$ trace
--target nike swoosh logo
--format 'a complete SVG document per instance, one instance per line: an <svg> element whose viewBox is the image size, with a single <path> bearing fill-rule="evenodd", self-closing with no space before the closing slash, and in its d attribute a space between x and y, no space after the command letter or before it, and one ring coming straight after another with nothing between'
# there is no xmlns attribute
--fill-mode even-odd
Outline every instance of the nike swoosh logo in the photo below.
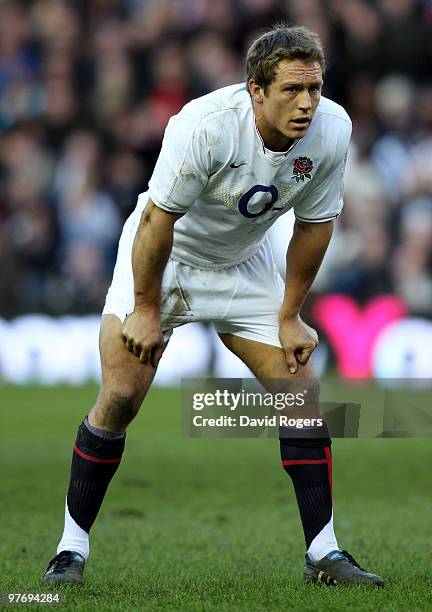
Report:
<svg viewBox="0 0 432 612"><path fill-rule="evenodd" d="M240 167L244 165L247 165L247 162L242 162L244 163L241 163L237 165L233 163L230 164L230 168L231 168L235 169Z"/></svg>

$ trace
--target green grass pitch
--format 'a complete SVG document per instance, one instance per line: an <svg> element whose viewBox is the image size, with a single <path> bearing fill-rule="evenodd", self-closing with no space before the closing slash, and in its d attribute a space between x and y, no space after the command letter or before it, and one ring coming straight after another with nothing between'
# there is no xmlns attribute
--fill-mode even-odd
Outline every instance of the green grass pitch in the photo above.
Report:
<svg viewBox="0 0 432 612"><path fill-rule="evenodd" d="M225 611L291 610L301 611L432 610L431 546L432 516L431 440L337 440L333 443L335 524L340 546L348 549L362 564L386 578L386 589L303 587L301 580L304 549L302 532L290 480L280 466L277 440L267 439L185 439L180 434L179 391L154 389L128 434L125 456L92 532L92 551L86 570L85 588L65 588L63 610L102 611L144 610ZM0 387L0 592L47 592L39 579L54 551L62 529L63 509L73 439L80 420L93 402L97 388L22 388Z"/></svg>

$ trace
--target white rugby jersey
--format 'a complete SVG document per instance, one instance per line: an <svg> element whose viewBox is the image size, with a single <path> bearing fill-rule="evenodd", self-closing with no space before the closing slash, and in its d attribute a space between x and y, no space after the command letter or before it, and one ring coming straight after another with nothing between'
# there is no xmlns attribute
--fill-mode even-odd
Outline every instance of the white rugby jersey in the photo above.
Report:
<svg viewBox="0 0 432 612"><path fill-rule="evenodd" d="M287 152L274 152L266 148L257 129L250 96L243 83L220 89L188 103L167 125L160 154L149 184L149 191L140 195L140 204L144 207L149 196L158 207L171 212L188 213L175 223L172 259L185 264L206 269L224 268L240 263L251 257L261 245L267 230L280 215L293 208L297 218L309 222L323 222L337 217L342 209L343 176L348 145L351 133L351 121L342 107L330 100L322 97L306 135L295 143Z"/></svg>

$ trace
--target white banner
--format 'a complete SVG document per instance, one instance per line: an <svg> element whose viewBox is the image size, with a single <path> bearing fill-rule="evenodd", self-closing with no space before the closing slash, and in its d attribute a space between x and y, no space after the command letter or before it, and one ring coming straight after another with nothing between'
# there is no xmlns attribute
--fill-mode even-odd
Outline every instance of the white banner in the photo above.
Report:
<svg viewBox="0 0 432 612"><path fill-rule="evenodd" d="M34 314L18 317L10 321L0 320L0 382L19 385L37 384L48 385L62 384L81 385L87 382L99 382L101 377L98 344L100 317L96 315L54 318L43 315ZM223 346L212 327L199 324L189 324L175 330L158 368L154 384L162 386L179 386L181 377L196 377L208 375L210 367L220 376L242 377L251 375L247 367Z"/></svg>

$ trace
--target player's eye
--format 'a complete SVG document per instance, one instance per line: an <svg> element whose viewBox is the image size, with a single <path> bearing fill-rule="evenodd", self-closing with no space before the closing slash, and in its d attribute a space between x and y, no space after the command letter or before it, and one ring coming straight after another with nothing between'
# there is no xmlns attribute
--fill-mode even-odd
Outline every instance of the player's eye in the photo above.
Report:
<svg viewBox="0 0 432 612"><path fill-rule="evenodd" d="M286 91L291 92L293 93L297 91L297 87L293 86L288 86L283 89Z"/></svg>

